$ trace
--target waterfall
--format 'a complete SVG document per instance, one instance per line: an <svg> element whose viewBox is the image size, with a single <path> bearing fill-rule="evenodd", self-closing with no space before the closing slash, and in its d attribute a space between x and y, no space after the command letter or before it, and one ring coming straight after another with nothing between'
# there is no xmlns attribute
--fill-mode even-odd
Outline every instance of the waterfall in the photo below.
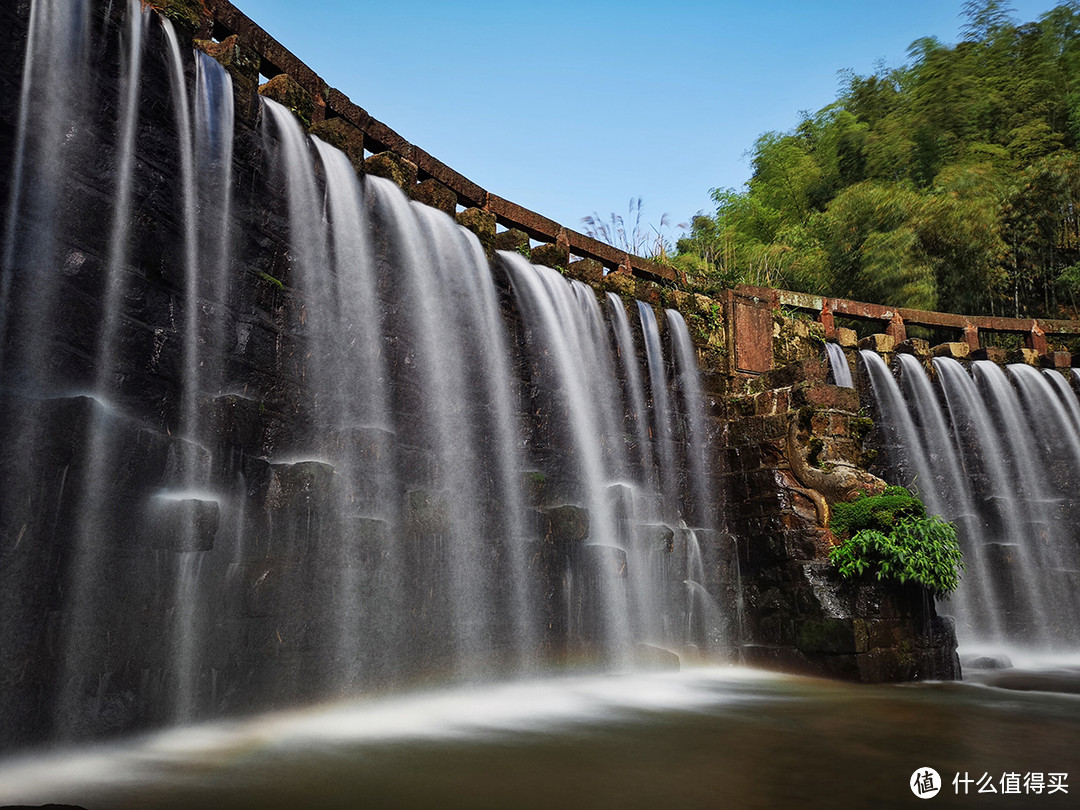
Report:
<svg viewBox="0 0 1080 810"><path fill-rule="evenodd" d="M936 385L913 355L898 355L899 384L877 354L861 351L881 414L888 465L897 481L915 488L931 512L956 522L967 567L957 591L942 609L955 615L960 644L975 647L1009 647L1056 651L1074 649L1078 639L1080 560L1075 531L1078 508L1075 483L1080 476L1080 428L1077 397L1060 373L1014 364L1004 369L989 361L974 361L968 369L952 358L936 358L933 362Z"/></svg>
<svg viewBox="0 0 1080 810"><path fill-rule="evenodd" d="M832 371L834 383L838 386L853 388L854 384L847 358L843 350L838 344L828 341L825 345L826 357L829 367Z"/></svg>
<svg viewBox="0 0 1080 810"><path fill-rule="evenodd" d="M230 75L135 0L113 7L35 0L4 227L0 439L9 485L0 490L3 681L1 746L108 734L406 686L422 678L466 682L537 674L561 663L620 669L726 652L728 621L716 605L715 549L720 513L696 353L681 315L627 303L508 253L489 259L477 238L446 214L412 201L390 181L357 173L344 153L304 131L289 109L261 98L254 118L235 118ZM98 28L120 39L121 68L115 105L81 105L86 34ZM49 89L62 80L48 60L73 68L71 87Z"/></svg>

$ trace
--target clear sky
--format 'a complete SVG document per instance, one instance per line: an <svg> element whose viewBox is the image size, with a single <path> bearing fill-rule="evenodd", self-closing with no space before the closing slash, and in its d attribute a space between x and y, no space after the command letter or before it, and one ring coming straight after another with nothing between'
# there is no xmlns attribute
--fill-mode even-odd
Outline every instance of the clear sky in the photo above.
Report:
<svg viewBox="0 0 1080 810"><path fill-rule="evenodd" d="M801 110L815 111L835 99L841 70L870 74L879 60L891 67L904 64L909 43L927 35L951 44L959 39L961 0L736 0L647 2L599 0L517 2L424 0L396 3L358 0L232 0L244 12L355 103L411 141L488 190L580 231L582 217L596 212L606 220L613 211L625 217L631 197L644 198L643 219L656 226L666 212L673 226L710 207L710 188L741 187L751 175L747 152L761 132L794 128ZM1053 0L1011 0L1014 16L1020 22L1033 21L1056 4Z"/></svg>

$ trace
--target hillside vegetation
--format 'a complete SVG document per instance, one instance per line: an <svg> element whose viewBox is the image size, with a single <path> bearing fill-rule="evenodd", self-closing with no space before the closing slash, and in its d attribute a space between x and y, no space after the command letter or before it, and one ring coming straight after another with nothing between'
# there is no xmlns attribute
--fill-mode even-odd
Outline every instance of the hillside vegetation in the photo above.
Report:
<svg viewBox="0 0 1080 810"><path fill-rule="evenodd" d="M696 216L673 261L694 281L709 288L748 283L916 308L1008 316L1076 317L1080 291L1080 1L1063 2L1033 22L1018 23L1004 2L984 0L963 4L961 42L952 46L928 37L912 43L905 67L879 69L870 76L845 75L836 102L804 118L791 132L765 132L751 149L753 173L744 190L713 189L716 214Z"/></svg>

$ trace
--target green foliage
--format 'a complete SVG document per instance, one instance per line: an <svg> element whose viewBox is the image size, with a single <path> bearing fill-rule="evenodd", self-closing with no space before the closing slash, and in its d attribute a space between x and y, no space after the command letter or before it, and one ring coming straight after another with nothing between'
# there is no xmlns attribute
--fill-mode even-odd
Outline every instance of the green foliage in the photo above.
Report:
<svg viewBox="0 0 1080 810"><path fill-rule="evenodd" d="M855 500L834 505L829 527L843 541L832 550L831 559L843 577L854 577L872 574L879 580L915 581L941 597L955 590L964 566L954 526L937 516L927 516L922 502L902 487L892 486L879 495L860 494Z"/></svg>
<svg viewBox="0 0 1080 810"><path fill-rule="evenodd" d="M806 114L792 131L763 133L751 149L753 174L744 190L714 189L715 214L699 214L676 245L677 259L693 268L686 273L701 288L747 283L910 307L1020 316L1071 317L1080 303L1080 216L1080 2L1069 0L1046 12L1037 23L1017 23L1001 0L973 0L963 5L962 42L952 46L927 37L910 45L908 66L896 69L880 67L869 77L847 73L837 101L813 114Z"/></svg>
<svg viewBox="0 0 1080 810"><path fill-rule="evenodd" d="M937 516L901 518L888 532L875 529L863 529L833 549L831 559L843 577L855 577L872 574L879 580L891 579L903 583L911 581L924 586L937 596L946 596L956 588L964 566L955 527Z"/></svg>
<svg viewBox="0 0 1080 810"><path fill-rule="evenodd" d="M925 518L925 508L920 500L909 493L905 487L891 486L879 495L869 495L861 492L854 500L833 505L829 527L837 537L847 538L863 530L889 532L900 518Z"/></svg>

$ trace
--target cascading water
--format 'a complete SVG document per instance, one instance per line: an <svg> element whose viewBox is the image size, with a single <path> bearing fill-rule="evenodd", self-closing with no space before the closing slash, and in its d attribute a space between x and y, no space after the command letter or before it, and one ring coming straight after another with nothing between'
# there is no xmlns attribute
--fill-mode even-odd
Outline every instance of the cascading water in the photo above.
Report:
<svg viewBox="0 0 1080 810"><path fill-rule="evenodd" d="M938 357L932 362L939 385L933 386L921 363L911 355L899 355L900 385L877 354L861 351L881 413L890 469L900 482L917 489L930 511L957 522L967 568L948 608L955 613L960 644L972 647L1008 647L1060 652L1074 650L1080 638L1080 600L1077 587L1080 576L1080 556L1075 529L1078 512L1075 483L1080 475L1080 438L1077 397L1059 373L1015 364L1004 369L989 361L974 361L969 372L956 360Z"/></svg>
<svg viewBox="0 0 1080 810"><path fill-rule="evenodd" d="M853 388L854 384L850 366L843 350L838 344L828 341L825 345L826 357L833 376L834 383L838 386Z"/></svg>
<svg viewBox="0 0 1080 810"><path fill-rule="evenodd" d="M494 270L477 239L442 212L412 202L390 181L357 174L343 153L304 133L291 113L267 98L235 138L230 76L203 53L186 53L174 31L135 1L114 9L36 0L27 62L20 124L4 236L0 440L5 466L28 473L0 493L3 551L1 641L6 651L0 745L109 733L400 685L421 677L457 680L536 672L555 661L582 656L619 667L723 650L727 621L717 608L711 571L719 513L696 355L682 318L669 309L661 331L653 308L639 302L633 327L622 301L610 295L602 309L593 290L510 254L499 255ZM121 94L92 117L68 90L56 94L71 120L46 103L57 48L75 65L93 12L105 28L123 18ZM93 152L110 156L100 167L83 162Z"/></svg>

